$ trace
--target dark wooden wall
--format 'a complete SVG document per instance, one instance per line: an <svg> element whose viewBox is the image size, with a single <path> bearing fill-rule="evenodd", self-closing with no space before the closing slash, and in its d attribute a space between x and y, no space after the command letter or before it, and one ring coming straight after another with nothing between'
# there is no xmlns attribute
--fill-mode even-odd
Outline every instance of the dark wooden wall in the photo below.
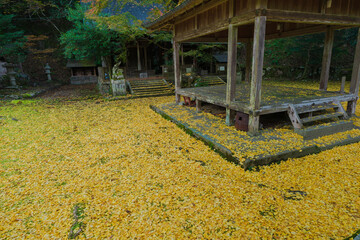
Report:
<svg viewBox="0 0 360 240"><path fill-rule="evenodd" d="M198 6L175 18L174 21L175 39L182 41L197 38L205 35L214 39L220 42L224 41L227 36L227 29L230 22L235 24L239 23L240 27L239 32L239 39L251 37L253 24L251 21L258 15L264 14L265 15L270 14L271 15L268 19L267 30L266 34L271 38L275 38L278 31L284 33L290 31L294 33L297 29L305 29L311 27L309 33L320 32L321 28L313 28L317 25L341 25L346 27L346 21L341 22L341 17L347 18L352 17L360 20L360 0L218 0L209 2ZM309 21L306 21L307 17L304 15L304 19L296 15L297 19L292 18L292 14L308 14ZM330 23L326 18L335 18ZM360 23L352 22L352 26ZM281 26L276 22L282 22ZM202 39L195 39L200 41Z"/></svg>

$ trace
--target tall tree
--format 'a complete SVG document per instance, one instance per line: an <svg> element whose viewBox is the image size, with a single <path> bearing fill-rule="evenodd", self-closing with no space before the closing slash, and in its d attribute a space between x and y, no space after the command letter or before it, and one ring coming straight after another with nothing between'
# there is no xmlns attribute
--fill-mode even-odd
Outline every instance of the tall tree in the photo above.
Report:
<svg viewBox="0 0 360 240"><path fill-rule="evenodd" d="M15 26L11 23L14 15L6 15L0 14L0 57L4 58L6 61L13 62L17 62L25 53L24 46L26 39L25 39L23 31L17 31Z"/></svg>
<svg viewBox="0 0 360 240"><path fill-rule="evenodd" d="M108 59L108 57L117 52L117 50L121 48L122 41L119 41L125 36L121 36L118 32L111 29L106 25L95 21L89 18L86 13L88 7L81 5L77 5L75 9L68 9L67 19L73 23L73 28L61 35L60 40L61 43L64 47L64 53L67 58L72 58L80 60L92 58L98 61L102 58ZM111 66L110 60L106 61Z"/></svg>
<svg viewBox="0 0 360 240"><path fill-rule="evenodd" d="M62 25L65 18L67 8L72 8L78 3L80 3L80 0L0 0L0 12L4 14L14 14L16 20L31 21L42 21L51 24L58 32L62 32Z"/></svg>

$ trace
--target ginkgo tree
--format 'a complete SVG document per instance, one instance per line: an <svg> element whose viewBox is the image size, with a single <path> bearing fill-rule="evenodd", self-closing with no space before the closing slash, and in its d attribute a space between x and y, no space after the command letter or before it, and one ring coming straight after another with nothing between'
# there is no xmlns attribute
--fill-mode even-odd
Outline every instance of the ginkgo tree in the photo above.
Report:
<svg viewBox="0 0 360 240"><path fill-rule="evenodd" d="M61 35L60 40L64 48L64 53L67 58L83 59L88 58L96 58L99 62L101 58L106 60L108 66L111 66L111 56L116 56L118 61L126 61L126 44L137 39L145 36L149 37L156 43L170 41L170 34L165 32L148 33L143 26L144 22L138 19L124 8L129 4L141 7L146 7L153 6L148 13L147 21L151 21L180 4L183 1L163 0L149 0L143 1L121 0L88 0L74 8L68 8L67 19L73 23L73 28ZM108 9L117 14L108 14Z"/></svg>

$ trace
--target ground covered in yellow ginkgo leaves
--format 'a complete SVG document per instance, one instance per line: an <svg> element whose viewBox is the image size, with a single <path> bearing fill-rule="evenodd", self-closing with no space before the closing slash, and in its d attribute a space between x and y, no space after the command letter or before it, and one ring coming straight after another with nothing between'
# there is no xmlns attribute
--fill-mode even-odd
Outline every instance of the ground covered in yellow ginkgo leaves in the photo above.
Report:
<svg viewBox="0 0 360 240"><path fill-rule="evenodd" d="M77 100L71 99L46 99L5 102L0 103L0 239L63 239L67 238L124 239L203 239L343 239L352 235L360 228L360 143L341 147L299 159L292 159L276 165L261 167L259 171L245 171L240 167L226 161L204 144L188 135L182 130L150 109L149 105L173 101L174 97L162 97L109 101L94 99Z"/></svg>

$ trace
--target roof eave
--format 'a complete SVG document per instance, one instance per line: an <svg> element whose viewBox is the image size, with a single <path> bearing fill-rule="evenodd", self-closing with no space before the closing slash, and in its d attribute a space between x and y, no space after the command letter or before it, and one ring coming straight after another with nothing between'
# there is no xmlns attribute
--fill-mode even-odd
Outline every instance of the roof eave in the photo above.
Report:
<svg viewBox="0 0 360 240"><path fill-rule="evenodd" d="M152 22L144 23L144 27L150 30L158 30L163 29L164 26L168 25L171 20L183 13L187 11L189 7L191 8L195 6L197 1L198 0L185 0L184 2L175 8Z"/></svg>

